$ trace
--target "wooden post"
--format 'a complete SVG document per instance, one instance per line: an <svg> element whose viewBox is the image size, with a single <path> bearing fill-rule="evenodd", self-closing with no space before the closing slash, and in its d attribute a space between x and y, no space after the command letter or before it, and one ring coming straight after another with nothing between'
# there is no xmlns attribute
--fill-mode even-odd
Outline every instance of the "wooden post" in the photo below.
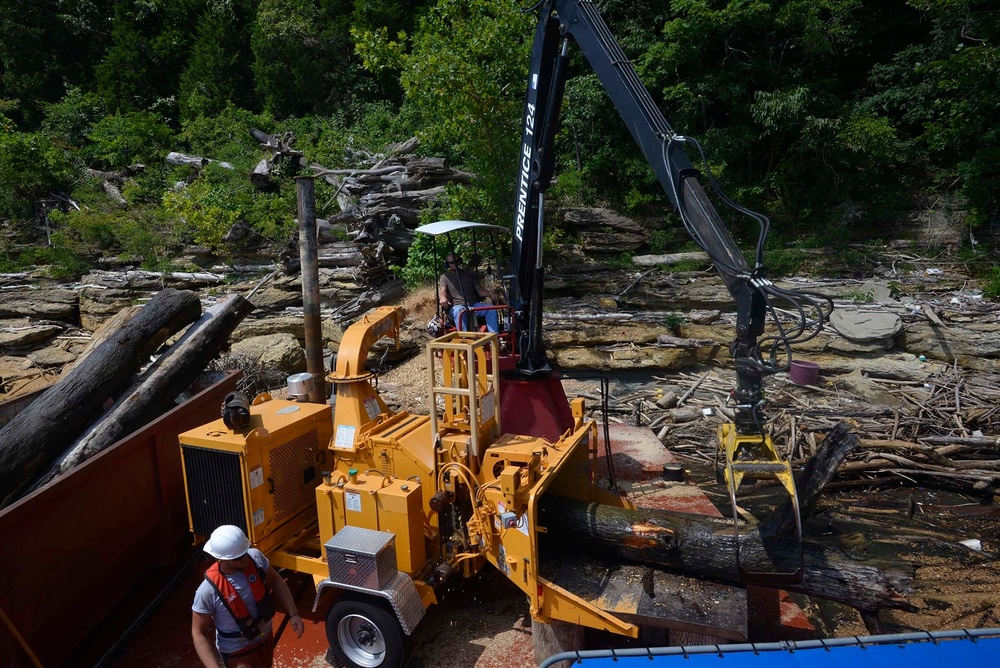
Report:
<svg viewBox="0 0 1000 668"><path fill-rule="evenodd" d="M305 346L307 370L312 376L313 382L309 397L311 403L326 403L325 373L320 312L320 298L318 264L318 247L314 178L310 176L295 177L297 189L299 233L299 244L304 314Z"/></svg>

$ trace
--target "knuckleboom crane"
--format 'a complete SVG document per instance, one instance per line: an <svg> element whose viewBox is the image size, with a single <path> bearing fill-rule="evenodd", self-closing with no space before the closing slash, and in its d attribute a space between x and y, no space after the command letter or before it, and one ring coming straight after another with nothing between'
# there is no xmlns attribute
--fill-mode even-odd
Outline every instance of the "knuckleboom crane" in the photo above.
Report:
<svg viewBox="0 0 1000 668"><path fill-rule="evenodd" d="M543 0L535 5L539 18L534 39L523 121L513 228L512 263L515 323L521 354L517 370L524 378L548 377L551 372L542 337L542 289L544 278L541 243L544 227L544 199L554 171L554 138L558 128L571 45L575 43L588 61L661 184L690 236L709 255L736 304L736 334L729 347L736 371L736 386L731 396L735 414L734 422L720 427L720 447L736 525L736 489L744 477L774 478L785 487L794 505L797 501L790 466L779 457L765 429L763 377L789 369L792 345L816 337L832 310L832 301L821 294L783 289L770 282L762 255L770 223L766 216L744 208L727 198L708 169L702 148L694 139L677 133L663 116L591 0ZM758 224L759 232L751 266L732 237L702 184L702 174L692 164L683 148L692 147L701 158L711 188L727 207ZM775 302L789 304L799 321L787 330L775 311ZM764 336L767 313L771 313L774 331ZM800 564L783 575L787 578L798 577ZM773 583L783 574L759 574Z"/></svg>

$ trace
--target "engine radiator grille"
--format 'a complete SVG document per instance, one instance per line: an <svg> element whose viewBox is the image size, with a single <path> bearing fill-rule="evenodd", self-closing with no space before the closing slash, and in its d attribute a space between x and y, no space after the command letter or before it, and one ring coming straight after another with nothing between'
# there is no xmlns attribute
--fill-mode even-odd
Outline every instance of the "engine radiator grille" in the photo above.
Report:
<svg viewBox="0 0 1000 668"><path fill-rule="evenodd" d="M240 458L239 454L189 446L182 446L189 498L189 507L191 511L194 533L208 536L220 525L229 524L237 526L247 533L245 504L244 500Z"/></svg>
<svg viewBox="0 0 1000 668"><path fill-rule="evenodd" d="M274 520L279 523L301 511L305 507L315 503L315 488L319 481L313 461L318 448L318 438L315 430L277 446L269 451L270 474L274 481Z"/></svg>

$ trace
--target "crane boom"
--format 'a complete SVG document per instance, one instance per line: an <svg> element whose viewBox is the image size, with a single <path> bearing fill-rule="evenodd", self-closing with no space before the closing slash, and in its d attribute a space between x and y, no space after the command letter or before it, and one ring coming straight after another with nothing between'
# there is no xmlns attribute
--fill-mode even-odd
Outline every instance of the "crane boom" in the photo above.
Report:
<svg viewBox="0 0 1000 668"><path fill-rule="evenodd" d="M775 362L777 351L787 352L787 344L824 320L820 296L777 290L767 278L761 255L768 224L766 217L749 211L720 196L735 210L758 221L762 230L753 267L748 263L704 189L699 171L694 168L682 146L694 141L675 132L663 116L591 0L544 0L538 5L539 15L532 53L523 122L513 229L512 264L515 322L521 356L517 371L527 378L550 373L541 330L543 267L541 247L544 228L544 195L550 184L554 166L553 147L565 85L570 43L575 42L593 69L691 236L710 255L737 307L736 335L731 345L737 373L736 423L741 433L760 432L762 420L760 413L762 376L787 367ZM806 308L798 308L802 317L798 331L788 336L778 325L779 335L772 337L771 361L765 361L760 352L758 339L764 332L770 296L788 301L805 300ZM814 309L818 316L811 322L806 316L807 309Z"/></svg>

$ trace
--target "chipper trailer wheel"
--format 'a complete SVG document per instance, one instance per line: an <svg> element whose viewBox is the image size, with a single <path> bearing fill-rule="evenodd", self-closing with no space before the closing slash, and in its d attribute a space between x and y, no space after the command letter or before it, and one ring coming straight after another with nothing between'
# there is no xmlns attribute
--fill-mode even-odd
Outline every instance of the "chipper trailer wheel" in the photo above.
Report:
<svg viewBox="0 0 1000 668"><path fill-rule="evenodd" d="M381 600L373 597L349 593L344 593L331 608L326 623L327 638L335 655L348 668L402 668L406 656L405 636L398 620Z"/></svg>

